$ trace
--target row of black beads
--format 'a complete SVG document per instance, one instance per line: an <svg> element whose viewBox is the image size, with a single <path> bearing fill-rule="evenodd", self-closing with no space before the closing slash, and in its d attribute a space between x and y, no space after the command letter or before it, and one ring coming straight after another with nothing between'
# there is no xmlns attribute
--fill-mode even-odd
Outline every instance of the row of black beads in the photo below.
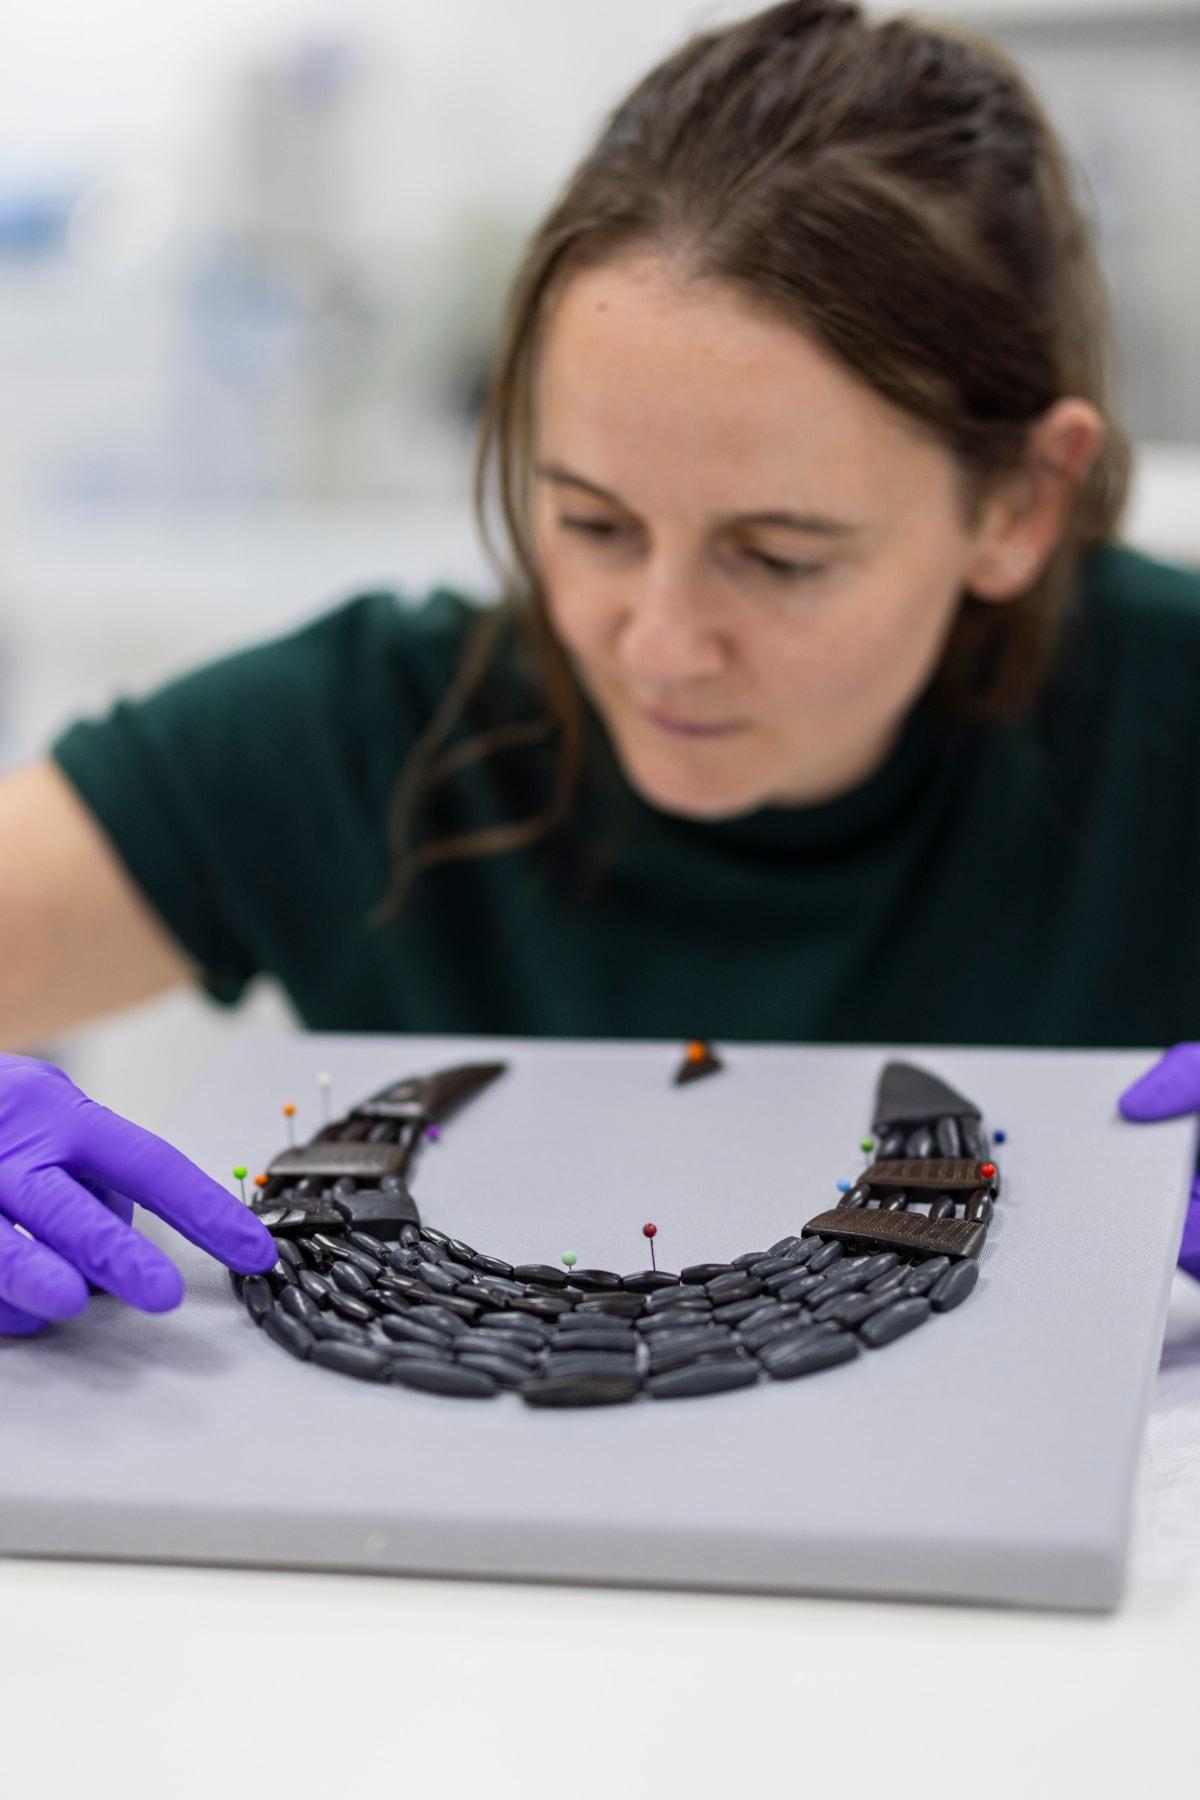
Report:
<svg viewBox="0 0 1200 1800"><path fill-rule="evenodd" d="M266 1276L233 1279L252 1318L290 1354L364 1380L389 1381L439 1394L483 1398L511 1388L532 1405L588 1405L630 1400L640 1391L654 1398L685 1397L751 1385L764 1373L775 1379L793 1378L851 1360L863 1346L878 1348L965 1300L978 1276L975 1262L905 1257L892 1251L849 1256L832 1236L786 1237L766 1251L746 1253L728 1264L697 1264L678 1275L648 1270L625 1276L601 1269L564 1271L547 1265L511 1265L430 1227L404 1224L394 1244L346 1225L345 1181L322 1193L320 1212L334 1211L343 1228L276 1238L280 1258Z"/></svg>

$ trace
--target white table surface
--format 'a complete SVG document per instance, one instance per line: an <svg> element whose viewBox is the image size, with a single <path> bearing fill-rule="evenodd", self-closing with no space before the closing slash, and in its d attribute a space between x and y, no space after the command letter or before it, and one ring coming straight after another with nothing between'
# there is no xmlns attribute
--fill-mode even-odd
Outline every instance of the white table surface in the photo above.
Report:
<svg viewBox="0 0 1200 1800"><path fill-rule="evenodd" d="M1200 1740L1194 1722L1200 1691L1200 1286L1177 1279L1143 1465L1132 1577L1120 1611L1100 1618L944 1606L759 1598L390 1578L0 1561L0 1794L115 1800L383 1795L664 1797L763 1792L897 1800L968 1794L972 1800L1093 1800L1196 1790Z"/></svg>

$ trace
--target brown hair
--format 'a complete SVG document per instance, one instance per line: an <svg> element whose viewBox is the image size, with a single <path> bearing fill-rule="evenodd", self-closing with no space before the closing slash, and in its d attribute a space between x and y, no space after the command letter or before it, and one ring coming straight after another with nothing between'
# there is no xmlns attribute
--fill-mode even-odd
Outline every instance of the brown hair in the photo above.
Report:
<svg viewBox="0 0 1200 1800"><path fill-rule="evenodd" d="M398 785L391 826L400 898L423 866L532 844L567 814L584 743L582 696L548 622L530 530L533 388L544 319L571 274L643 248L660 249L692 275L741 288L792 320L887 400L929 428L958 461L968 518L995 480L1020 463L1032 423L1062 396L1089 399L1108 425L1103 447L1080 486L1056 548L1029 590L1001 607L965 595L929 693L940 709L982 722L1014 715L1037 693L1058 643L1081 552L1114 536L1128 489L1129 446L1114 417L1112 337L1104 289L1066 155L1022 73L997 47L961 29L896 17L874 24L844 0L790 0L733 25L696 36L644 78L618 108L530 243L515 281L479 443L476 498L484 538L493 483L507 540L507 602L485 619L437 716L414 748ZM505 748L493 731L442 750L487 674L502 635L515 628L532 654L547 736L558 733L558 776L551 804L540 813L491 830L411 848L412 823L423 795L458 767Z"/></svg>

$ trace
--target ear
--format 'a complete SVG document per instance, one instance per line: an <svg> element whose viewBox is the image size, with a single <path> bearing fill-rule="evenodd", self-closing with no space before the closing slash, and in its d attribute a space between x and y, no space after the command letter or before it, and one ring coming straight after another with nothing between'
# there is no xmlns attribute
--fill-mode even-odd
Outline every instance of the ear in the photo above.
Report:
<svg viewBox="0 0 1200 1800"><path fill-rule="evenodd" d="M1066 398L1055 403L1031 428L1021 466L1000 480L983 504L964 579L966 589L981 599L1003 603L1026 591L1038 577L1059 539L1075 496L1104 441L1105 425L1095 406L1079 398Z"/></svg>

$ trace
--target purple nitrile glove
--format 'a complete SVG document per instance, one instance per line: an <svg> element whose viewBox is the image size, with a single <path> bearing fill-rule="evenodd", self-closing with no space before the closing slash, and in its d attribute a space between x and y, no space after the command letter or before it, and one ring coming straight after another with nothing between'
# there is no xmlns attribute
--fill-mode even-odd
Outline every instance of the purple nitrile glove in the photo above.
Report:
<svg viewBox="0 0 1200 1800"><path fill-rule="evenodd" d="M1200 1110L1200 1042L1184 1042L1174 1046L1142 1077L1121 1095L1118 1104L1122 1116L1133 1122L1148 1122ZM1200 1281L1200 1175L1193 1182L1178 1260L1179 1266Z"/></svg>
<svg viewBox="0 0 1200 1800"><path fill-rule="evenodd" d="M247 1274L267 1269L277 1259L273 1240L263 1225L229 1193L166 1142L86 1098L59 1068L32 1058L0 1054L0 1335L29 1335L53 1320L71 1318L86 1307L89 1282L148 1313L170 1310L181 1301L185 1285L175 1263L131 1226L134 1201L159 1215L197 1245Z"/></svg>

